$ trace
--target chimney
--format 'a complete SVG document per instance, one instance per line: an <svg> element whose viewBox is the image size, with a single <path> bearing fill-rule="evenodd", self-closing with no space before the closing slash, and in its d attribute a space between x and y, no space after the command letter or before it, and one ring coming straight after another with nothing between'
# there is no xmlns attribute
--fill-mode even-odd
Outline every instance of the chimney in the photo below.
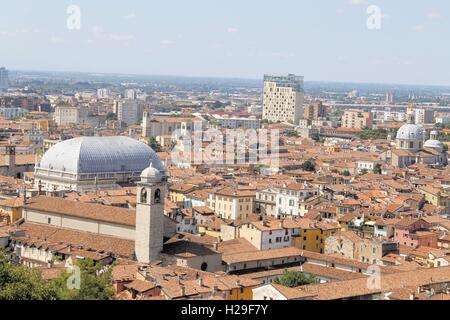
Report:
<svg viewBox="0 0 450 320"><path fill-rule="evenodd" d="M409 299L411 300L415 300L415 294L416 293L412 292L411 291Z"/></svg>
<svg viewBox="0 0 450 320"><path fill-rule="evenodd" d="M236 281L236 286L239 287L241 286L240 281L238 278Z"/></svg>
<svg viewBox="0 0 450 320"><path fill-rule="evenodd" d="M183 285L180 286L181 292L181 296L185 297L184 296L186 295L185 286Z"/></svg>
<svg viewBox="0 0 450 320"><path fill-rule="evenodd" d="M216 251L218 251L218 243L219 245L218 241L215 241L213 244L213 249Z"/></svg>
<svg viewBox="0 0 450 320"><path fill-rule="evenodd" d="M198 286L203 287L203 278L201 277L200 276L197 280Z"/></svg>

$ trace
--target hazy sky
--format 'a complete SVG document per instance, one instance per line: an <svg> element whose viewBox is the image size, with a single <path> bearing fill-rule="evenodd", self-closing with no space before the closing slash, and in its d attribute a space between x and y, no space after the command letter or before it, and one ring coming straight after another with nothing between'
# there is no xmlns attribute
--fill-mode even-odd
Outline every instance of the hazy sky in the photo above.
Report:
<svg viewBox="0 0 450 320"><path fill-rule="evenodd" d="M12 69L47 70L199 76L212 76L262 78L264 73L294 73L305 76L305 80L430 84L450 85L450 1L446 0L258 0L74 0L2 0L0 11L0 64ZM378 5L383 15L381 30L369 30L365 24L369 16L366 11L369 5ZM81 10L81 30L69 30L66 25L69 16L66 12L68 5L78 5Z"/></svg>

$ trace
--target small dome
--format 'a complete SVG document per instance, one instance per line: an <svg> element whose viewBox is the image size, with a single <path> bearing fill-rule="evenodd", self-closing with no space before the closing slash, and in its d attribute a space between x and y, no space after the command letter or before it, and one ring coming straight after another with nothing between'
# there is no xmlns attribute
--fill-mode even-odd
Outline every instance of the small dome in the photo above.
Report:
<svg viewBox="0 0 450 320"><path fill-rule="evenodd" d="M419 126L412 124L407 124L402 126L399 130L397 134L397 139L404 140L423 140L424 135L423 131Z"/></svg>
<svg viewBox="0 0 450 320"><path fill-rule="evenodd" d="M426 141L424 145L425 148L431 148L441 150L443 150L444 146L443 143L437 140L429 139L431 140Z"/></svg>
<svg viewBox="0 0 450 320"><path fill-rule="evenodd" d="M141 182L145 182L149 183L160 182L165 178L165 172L161 170L159 170L151 165L151 166L147 168L143 171L142 172L140 176L141 178Z"/></svg>

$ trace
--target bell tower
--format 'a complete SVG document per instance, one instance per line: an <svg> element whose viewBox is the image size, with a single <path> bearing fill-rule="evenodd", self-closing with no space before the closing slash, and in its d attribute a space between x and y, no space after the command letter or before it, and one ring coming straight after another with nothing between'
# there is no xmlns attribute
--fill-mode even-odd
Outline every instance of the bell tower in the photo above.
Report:
<svg viewBox="0 0 450 320"><path fill-rule="evenodd" d="M151 136L151 122L152 118L149 112L145 111L143 114L142 127L142 136L143 138L147 138Z"/></svg>
<svg viewBox="0 0 450 320"><path fill-rule="evenodd" d="M141 181L137 183L136 219L135 242L135 253L137 260L141 263L149 263L160 260L160 254L163 248L164 226L164 202L167 178L164 172L152 167L152 165L141 173Z"/></svg>

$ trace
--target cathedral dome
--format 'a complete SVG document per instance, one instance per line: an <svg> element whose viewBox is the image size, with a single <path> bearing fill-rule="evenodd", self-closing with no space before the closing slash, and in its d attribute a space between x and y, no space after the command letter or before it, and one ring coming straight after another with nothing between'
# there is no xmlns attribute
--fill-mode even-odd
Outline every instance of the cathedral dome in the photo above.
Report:
<svg viewBox="0 0 450 320"><path fill-rule="evenodd" d="M81 137L64 141L57 144L52 147L45 153L37 167L51 172L63 172L79 175L117 173L122 172L135 174L139 175L144 169L149 167L150 165L158 170L164 170L163 164L154 150L144 143L128 137L119 136L117 137Z"/></svg>
<svg viewBox="0 0 450 320"><path fill-rule="evenodd" d="M404 124L399 130L397 134L397 139L402 140L423 140L424 136L423 131L420 127L414 124Z"/></svg>

